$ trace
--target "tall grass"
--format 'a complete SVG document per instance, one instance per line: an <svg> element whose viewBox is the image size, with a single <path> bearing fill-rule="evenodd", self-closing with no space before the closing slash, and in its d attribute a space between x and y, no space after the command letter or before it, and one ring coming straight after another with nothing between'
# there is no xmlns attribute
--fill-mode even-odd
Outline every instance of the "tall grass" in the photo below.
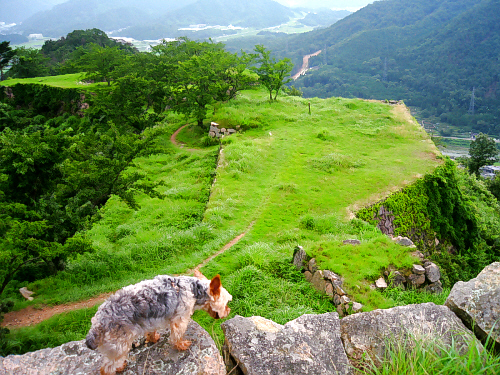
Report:
<svg viewBox="0 0 500 375"><path fill-rule="evenodd" d="M490 375L500 374L500 357L495 355L478 345L476 341L471 341L465 349L454 340L450 345L444 344L438 337L432 340L415 340L413 350L408 348L407 342L401 341L391 341L387 347L386 352L383 358L372 358L366 355L364 360L359 363L355 374L374 375L398 375L402 374L409 375Z"/></svg>

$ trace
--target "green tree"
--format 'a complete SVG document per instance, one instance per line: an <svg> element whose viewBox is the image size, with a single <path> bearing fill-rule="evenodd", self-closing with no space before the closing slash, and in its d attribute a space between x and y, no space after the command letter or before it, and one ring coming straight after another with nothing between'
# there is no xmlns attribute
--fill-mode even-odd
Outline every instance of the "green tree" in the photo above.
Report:
<svg viewBox="0 0 500 375"><path fill-rule="evenodd" d="M473 173L479 176L479 169L484 166L490 164L494 163L499 160L498 155L499 151L496 145L495 140L491 138L486 134L480 133L475 140L471 141L469 151L469 159L466 160L466 165L468 169L471 174Z"/></svg>
<svg viewBox="0 0 500 375"><path fill-rule="evenodd" d="M112 80L116 78L118 69L125 63L126 57L126 53L117 47L102 47L96 44L91 44L87 52L82 55L76 64L80 69L85 71L84 80L91 80L99 82L106 81L109 87Z"/></svg>
<svg viewBox="0 0 500 375"><path fill-rule="evenodd" d="M4 41L0 43L0 81L4 80L4 73L3 71L6 66L8 66L13 57L14 57L15 53L10 46L10 42L8 41Z"/></svg>
<svg viewBox="0 0 500 375"><path fill-rule="evenodd" d="M227 101L233 99L239 91L247 87L251 82L255 82L254 76L247 71L248 55L240 57L236 54L232 54L224 50L222 44L202 43L203 51L197 46L191 49L192 55L184 60L177 63L170 83L167 89L167 95L170 99L169 104L174 111L195 118L199 126L203 126L203 121L206 117L207 107L221 101Z"/></svg>
<svg viewBox="0 0 500 375"><path fill-rule="evenodd" d="M9 71L9 77L16 78L29 78L45 76L49 75L49 70L48 63L49 59L45 57L41 51L31 48L20 47L15 49L15 55L12 60L12 65Z"/></svg>
<svg viewBox="0 0 500 375"><path fill-rule="evenodd" d="M266 87L269 92L271 101L276 99L279 91L283 85L291 81L291 78L287 78L290 74L293 68L293 65L290 59L286 58L278 61L273 57L271 55L271 51L267 50L263 45L256 45L254 51L257 53L254 55L257 66L252 69L259 75L259 82ZM274 93L274 99L273 96L273 91Z"/></svg>

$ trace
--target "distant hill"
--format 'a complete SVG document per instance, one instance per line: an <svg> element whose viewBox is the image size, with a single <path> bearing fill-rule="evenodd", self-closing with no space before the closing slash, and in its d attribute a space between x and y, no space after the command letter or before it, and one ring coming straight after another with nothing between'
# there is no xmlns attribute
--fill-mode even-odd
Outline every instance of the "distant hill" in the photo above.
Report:
<svg viewBox="0 0 500 375"><path fill-rule="evenodd" d="M309 12L300 22L307 26L319 27L317 26L329 26L333 24L343 18L352 13L346 10L333 10L326 8L320 8L313 12Z"/></svg>
<svg viewBox="0 0 500 375"><path fill-rule="evenodd" d="M322 97L337 96L382 99L403 99L407 104L422 108L421 117L431 119L434 123L455 125L461 129L487 132L492 135L500 135L500 118L499 67L498 52L500 48L500 2L496 0L389 0L376 2L343 19L328 28L275 41L271 44L279 55L291 55L298 62L302 55L322 49L322 53L310 60L310 65L320 68L295 81L295 86L301 88L305 95ZM473 87L475 91L474 115L468 113Z"/></svg>
<svg viewBox="0 0 500 375"><path fill-rule="evenodd" d="M167 0L163 1L155 0L150 0L139 2L135 0L70 0L47 11L37 13L25 21L17 30L23 34L36 33L41 33L45 36L58 37L76 29L98 28L107 32L114 31L113 36L126 36L141 39L155 39L185 35L190 33L177 29L199 24L248 27L266 27L275 26L288 21L290 16L294 14L290 9L272 0L247 0L243 1L221 0L183 0L179 1Z"/></svg>
<svg viewBox="0 0 500 375"><path fill-rule="evenodd" d="M90 29L95 28L110 31L133 26L138 24L151 23L159 15L193 3L196 0L146 0L142 1L132 0L69 0L50 9L35 14L27 19L16 30L25 34L34 33L40 33L52 37L59 37L77 29Z"/></svg>
<svg viewBox="0 0 500 375"><path fill-rule="evenodd" d="M0 22L11 23L18 23L23 21L38 12L48 10L57 4L62 3L67 0L0 0Z"/></svg>

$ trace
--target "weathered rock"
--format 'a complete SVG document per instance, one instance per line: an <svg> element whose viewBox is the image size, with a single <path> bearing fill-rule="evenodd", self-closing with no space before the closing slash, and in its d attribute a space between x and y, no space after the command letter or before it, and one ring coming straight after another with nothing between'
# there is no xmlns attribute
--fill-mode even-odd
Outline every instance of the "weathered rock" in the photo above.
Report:
<svg viewBox="0 0 500 375"><path fill-rule="evenodd" d="M304 274L304 276L308 282L311 282L313 276L311 272L307 271L305 271Z"/></svg>
<svg viewBox="0 0 500 375"><path fill-rule="evenodd" d="M331 298L333 298L334 294L333 285L329 282L327 282L325 288L325 293Z"/></svg>
<svg viewBox="0 0 500 375"><path fill-rule="evenodd" d="M344 295L340 297L340 303L344 305L349 304L347 303L351 302L350 298L348 296Z"/></svg>
<svg viewBox="0 0 500 375"><path fill-rule="evenodd" d="M323 270L323 275L325 279L329 280L333 283L340 285L342 285L342 281L340 276L331 271L327 270Z"/></svg>
<svg viewBox="0 0 500 375"><path fill-rule="evenodd" d="M414 287L417 287L425 283L425 275L421 275L411 274L407 279L408 283Z"/></svg>
<svg viewBox="0 0 500 375"><path fill-rule="evenodd" d="M223 133L227 132L226 131L226 128L222 128L219 130Z"/></svg>
<svg viewBox="0 0 500 375"><path fill-rule="evenodd" d="M356 239L346 239L348 240L344 240L343 243L344 244L357 245L361 244L361 241Z"/></svg>
<svg viewBox="0 0 500 375"><path fill-rule="evenodd" d="M376 288L380 289L384 289L387 288L387 284L384 278L382 277L375 281L375 284Z"/></svg>
<svg viewBox="0 0 500 375"><path fill-rule="evenodd" d="M466 282L459 281L453 287L445 303L469 328L473 327L476 334L483 342L489 334L496 343L496 347L500 350L500 262L495 262L484 268L477 277Z"/></svg>
<svg viewBox="0 0 500 375"><path fill-rule="evenodd" d="M308 265L308 270L313 274L318 270L318 266L317 266L315 258L313 258L309 260Z"/></svg>
<svg viewBox="0 0 500 375"><path fill-rule="evenodd" d="M320 291L321 292L325 292L326 282L324 279L323 274L324 273L320 270L317 270L313 275L311 282L316 290Z"/></svg>
<svg viewBox="0 0 500 375"><path fill-rule="evenodd" d="M140 340L142 344L129 353L127 366L122 374L126 375L149 374L204 374L221 375L226 374L224 363L216 346L209 334L194 321L190 321L185 337L193 343L187 351L179 351L171 346L168 341L169 332L163 332L162 338L155 344L144 344L144 339ZM77 375L98 374L102 363L102 357L98 352L88 349L83 340L71 342L55 348L45 349L21 355L11 355L0 359L0 374L19 375Z"/></svg>
<svg viewBox="0 0 500 375"><path fill-rule="evenodd" d="M215 137L216 133L212 131L209 132L209 137L213 137L211 138Z"/></svg>
<svg viewBox="0 0 500 375"><path fill-rule="evenodd" d="M294 249L293 262L298 271L304 269L305 265L305 261L307 260L307 255L302 246L298 246Z"/></svg>
<svg viewBox="0 0 500 375"><path fill-rule="evenodd" d="M471 340L476 340L472 334L463 324L454 313L445 306L439 306L432 303L402 306L383 310L379 309L374 311L355 314L341 319L341 335L347 355L353 359L360 359L364 352L379 358L383 358L388 341L395 340L405 344L409 350L416 340L442 340L442 344L449 345L453 337L458 349L462 351Z"/></svg>
<svg viewBox="0 0 500 375"><path fill-rule="evenodd" d="M415 247L414 243L408 238L406 237L398 236L393 238L393 240L398 244L402 246L413 247Z"/></svg>
<svg viewBox="0 0 500 375"><path fill-rule="evenodd" d="M423 289L431 293L440 293L443 291L442 284L439 280L434 283L428 285Z"/></svg>
<svg viewBox="0 0 500 375"><path fill-rule="evenodd" d="M333 298L334 305L337 306L341 304L341 296L340 296L336 294L335 294Z"/></svg>
<svg viewBox="0 0 500 375"><path fill-rule="evenodd" d="M392 287L400 287L404 288L404 283L406 282L406 278L398 271L395 271L390 281L390 283Z"/></svg>
<svg viewBox="0 0 500 375"><path fill-rule="evenodd" d="M363 307L363 305L362 304L357 302L353 302L352 309L353 313L357 313L361 311Z"/></svg>
<svg viewBox="0 0 500 375"><path fill-rule="evenodd" d="M341 286L334 284L334 288L335 294L339 295L340 296L344 296L346 294L344 290L341 287Z"/></svg>
<svg viewBox="0 0 500 375"><path fill-rule="evenodd" d="M433 283L440 279L441 274L440 273L439 267L435 264L433 263L431 263L425 267L425 273L428 280L432 283Z"/></svg>
<svg viewBox="0 0 500 375"><path fill-rule="evenodd" d="M245 375L275 374L286 375L317 374L350 374L349 364L340 339L340 321L336 312L318 315L304 315L287 323L283 326L261 317L246 318L238 316L223 323L222 328L224 332L229 353L239 365Z"/></svg>
<svg viewBox="0 0 500 375"><path fill-rule="evenodd" d="M236 130L234 129L229 129L226 131L230 134L236 133Z"/></svg>
<svg viewBox="0 0 500 375"><path fill-rule="evenodd" d="M425 268L420 265L418 265L414 264L412 268L412 272L417 275L420 275L425 274L426 271Z"/></svg>
<svg viewBox="0 0 500 375"><path fill-rule="evenodd" d="M423 261L425 257L423 253L422 252L417 250L417 251L412 252L411 255L417 258L418 258ZM425 268L425 265L424 266Z"/></svg>

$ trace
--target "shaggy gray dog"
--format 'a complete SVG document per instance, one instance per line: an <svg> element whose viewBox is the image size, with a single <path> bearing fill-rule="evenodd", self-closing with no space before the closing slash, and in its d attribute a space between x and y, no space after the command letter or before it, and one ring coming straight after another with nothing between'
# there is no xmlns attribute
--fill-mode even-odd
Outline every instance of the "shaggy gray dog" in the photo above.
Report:
<svg viewBox="0 0 500 375"><path fill-rule="evenodd" d="M179 350L187 350L192 342L182 339L194 310L202 309L206 311L214 318L226 318L231 311L227 304L233 297L222 287L219 274L210 281L199 272L195 272L196 277L160 275L151 280L146 280L139 283L122 288L101 305L92 320L92 326L86 337L86 345L91 349L96 349L103 354L104 360L101 370L101 375L112 375L125 369L127 357L134 340L140 336L145 335L147 342L157 342L161 336L155 331L171 327L170 342Z"/></svg>

